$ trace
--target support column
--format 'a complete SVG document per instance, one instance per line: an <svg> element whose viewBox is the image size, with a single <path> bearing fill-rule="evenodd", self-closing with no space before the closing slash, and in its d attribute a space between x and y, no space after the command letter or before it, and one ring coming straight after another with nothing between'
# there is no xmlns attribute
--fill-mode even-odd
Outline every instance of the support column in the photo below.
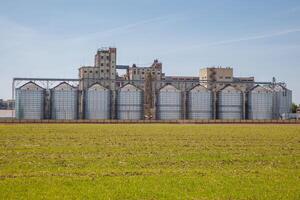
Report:
<svg viewBox="0 0 300 200"><path fill-rule="evenodd" d="M112 90L111 93L111 106L110 104L111 110L111 119L117 119L117 94L116 90Z"/></svg>
<svg viewBox="0 0 300 200"><path fill-rule="evenodd" d="M218 100L217 93L214 89L213 94L213 119L217 119L217 112L218 108L217 110L218 105L217 102Z"/></svg>
<svg viewBox="0 0 300 200"><path fill-rule="evenodd" d="M246 98L246 94L243 90L243 101L242 99L243 105L243 115L242 113L243 118L241 118L245 120L246 118L246 105L247 99Z"/></svg>
<svg viewBox="0 0 300 200"><path fill-rule="evenodd" d="M187 96L185 91L184 90L181 94L182 99L181 103L182 101L182 119L187 119Z"/></svg>
<svg viewBox="0 0 300 200"><path fill-rule="evenodd" d="M83 90L79 90L78 93L79 101L78 99L79 109L78 118L81 119L85 119L85 112L84 114L85 108L85 91Z"/></svg>
<svg viewBox="0 0 300 200"><path fill-rule="evenodd" d="M51 91L50 89L46 89L45 91L44 106L44 118L47 119L51 119Z"/></svg>

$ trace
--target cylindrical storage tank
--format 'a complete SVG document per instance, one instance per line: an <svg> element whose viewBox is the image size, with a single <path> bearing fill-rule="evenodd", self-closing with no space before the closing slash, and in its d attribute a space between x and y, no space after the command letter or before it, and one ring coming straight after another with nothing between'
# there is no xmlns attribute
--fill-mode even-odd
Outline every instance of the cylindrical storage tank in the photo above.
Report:
<svg viewBox="0 0 300 200"><path fill-rule="evenodd" d="M88 119L110 119L110 90L106 88L99 84L94 84L86 91L85 96L85 118Z"/></svg>
<svg viewBox="0 0 300 200"><path fill-rule="evenodd" d="M212 119L213 111L213 93L205 87L201 85L198 85L191 89L188 93L188 118L191 119Z"/></svg>
<svg viewBox="0 0 300 200"><path fill-rule="evenodd" d="M131 84L127 84L118 90L117 101L117 118L121 120L138 120L143 119L144 115L143 102L143 91L135 86Z"/></svg>
<svg viewBox="0 0 300 200"><path fill-rule="evenodd" d="M77 100L78 96L78 92L77 88L74 87L65 82L63 82L58 85L52 89L51 90L51 111L52 119L63 120L72 120L77 119L77 108L78 102Z"/></svg>
<svg viewBox="0 0 300 200"><path fill-rule="evenodd" d="M282 118L282 115L285 113L291 113L292 103L292 91L281 85L276 85L273 89L274 94L273 99L273 109L274 115L272 116L276 119Z"/></svg>
<svg viewBox="0 0 300 200"><path fill-rule="evenodd" d="M273 117L273 91L267 88L257 85L249 91L248 96L248 118L256 120L257 119L272 119Z"/></svg>
<svg viewBox="0 0 300 200"><path fill-rule="evenodd" d="M16 89L16 102L15 106L16 112L16 118L19 119L43 119L44 117L44 97L45 91L43 88L36 84L32 82L29 82L24 85Z"/></svg>
<svg viewBox="0 0 300 200"><path fill-rule="evenodd" d="M182 115L181 110L182 110L182 106L181 99L182 101L181 91L176 88L173 86L168 84L159 90L159 92L157 100L157 119L162 120L174 120L181 119Z"/></svg>
<svg viewBox="0 0 300 200"><path fill-rule="evenodd" d="M218 93L218 101L217 99L218 107L218 118L221 119L242 119L243 113L243 92L229 85L221 89Z"/></svg>

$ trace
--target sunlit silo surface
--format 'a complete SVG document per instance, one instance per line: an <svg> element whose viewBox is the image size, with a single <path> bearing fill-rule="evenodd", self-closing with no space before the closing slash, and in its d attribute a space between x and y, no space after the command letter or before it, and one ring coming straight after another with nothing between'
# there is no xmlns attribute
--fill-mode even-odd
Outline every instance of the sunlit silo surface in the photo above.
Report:
<svg viewBox="0 0 300 200"><path fill-rule="evenodd" d="M85 112L85 118L88 119L110 119L110 90L106 88L99 84L94 84L86 91Z"/></svg>
<svg viewBox="0 0 300 200"><path fill-rule="evenodd" d="M52 89L51 94L51 99L52 119L57 119L62 120L66 119L67 120L77 119L77 97L78 93L77 88L74 87L65 82L63 82Z"/></svg>
<svg viewBox="0 0 300 200"><path fill-rule="evenodd" d="M117 101L117 113L118 119L125 120L136 120L143 119L144 114L143 109L143 101L144 103L143 96L143 91L135 86L131 84L127 84L118 90Z"/></svg>
<svg viewBox="0 0 300 200"><path fill-rule="evenodd" d="M229 85L225 87L218 92L218 118L221 119L242 119L243 109L243 95L241 91Z"/></svg>
<svg viewBox="0 0 300 200"><path fill-rule="evenodd" d="M157 118L161 120L172 120L181 119L182 115L181 111L182 109L181 96L181 91L176 88L173 86L168 84L159 90L159 92L157 102Z"/></svg>
<svg viewBox="0 0 300 200"><path fill-rule="evenodd" d="M248 118L251 119L272 119L273 117L273 92L271 89L263 87L259 85L257 85L249 91L248 96Z"/></svg>
<svg viewBox="0 0 300 200"><path fill-rule="evenodd" d="M44 117L44 97L45 91L43 88L32 82L29 82L19 88L16 89L16 118L19 119L43 119Z"/></svg>
<svg viewBox="0 0 300 200"><path fill-rule="evenodd" d="M292 101L292 91L283 86L279 85L276 85L273 89L274 93L274 97L273 101L274 105L273 104L274 118L277 118L275 119L281 118L284 113L291 113Z"/></svg>
<svg viewBox="0 0 300 200"><path fill-rule="evenodd" d="M201 85L198 85L190 90L188 94L188 118L191 119L212 119L213 111L213 96L212 91L208 90L208 89Z"/></svg>

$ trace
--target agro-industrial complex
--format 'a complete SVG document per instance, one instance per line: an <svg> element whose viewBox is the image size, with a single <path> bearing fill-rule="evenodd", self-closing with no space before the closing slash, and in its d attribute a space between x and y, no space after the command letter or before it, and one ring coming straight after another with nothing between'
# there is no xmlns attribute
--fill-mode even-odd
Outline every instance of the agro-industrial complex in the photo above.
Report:
<svg viewBox="0 0 300 200"><path fill-rule="evenodd" d="M161 61L155 60L151 66L146 67L122 65L117 65L117 48L102 48L96 52L94 66L84 66L79 68L79 79L33 78L14 78L13 85L13 96L16 100L16 118L21 119L55 119L59 120L86 119L106 119L139 120L155 119L160 120L194 119L279 119L285 114L291 112L292 92L286 88L285 83L267 82L255 82L254 77L234 77L232 68L212 67L200 69L199 77L167 76L163 73ZM121 69L126 71L125 75L119 76L117 72Z"/></svg>

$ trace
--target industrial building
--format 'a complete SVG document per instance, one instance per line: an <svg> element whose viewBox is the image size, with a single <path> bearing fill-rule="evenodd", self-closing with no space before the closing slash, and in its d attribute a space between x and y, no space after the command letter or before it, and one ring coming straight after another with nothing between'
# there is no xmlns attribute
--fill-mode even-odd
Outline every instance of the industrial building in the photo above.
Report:
<svg viewBox="0 0 300 200"><path fill-rule="evenodd" d="M6 100L0 99L0 110L13 110L15 107L15 101L13 100Z"/></svg>
<svg viewBox="0 0 300 200"><path fill-rule="evenodd" d="M197 120L221 119L225 120L238 119L279 119L285 114L291 112L292 98L292 91L286 88L286 83L266 82L255 82L254 77L235 77L233 68L227 67L213 67L201 68L199 77L173 76L166 76L163 72L163 64L156 59L150 66L142 67L135 65L117 65L117 48L100 48L95 55L95 62L93 66L83 66L79 68L79 77L75 79L35 78L13 78L13 96L16 100L16 118L21 119L57 119L62 120L91 119L148 120L146 119L165 120L192 119ZM124 70L127 72L122 76L118 74L118 70Z"/></svg>

